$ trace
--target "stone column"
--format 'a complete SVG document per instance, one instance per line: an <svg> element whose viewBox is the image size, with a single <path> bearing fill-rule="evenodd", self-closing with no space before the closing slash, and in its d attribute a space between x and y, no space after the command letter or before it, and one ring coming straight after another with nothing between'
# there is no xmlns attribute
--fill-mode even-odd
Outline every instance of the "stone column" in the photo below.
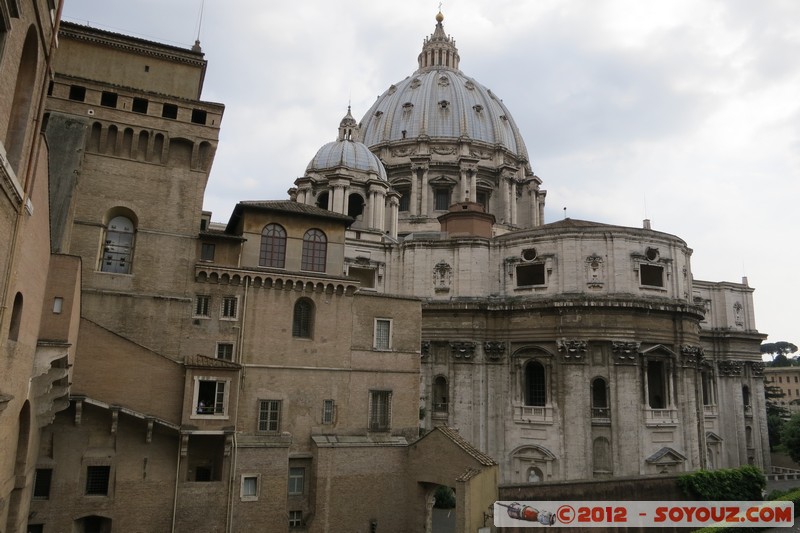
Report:
<svg viewBox="0 0 800 533"><path fill-rule="evenodd" d="M393 194L389 196L389 208L390 210L388 224L388 228L390 236L395 239L397 238L398 223L399 213L399 199L397 195Z"/></svg>
<svg viewBox="0 0 800 533"><path fill-rule="evenodd" d="M469 200L473 202L477 202L477 170L472 170L470 186L470 195Z"/></svg>
<svg viewBox="0 0 800 533"><path fill-rule="evenodd" d="M510 223L516 225L517 223L517 182L512 179L510 185L511 185L510 196Z"/></svg>
<svg viewBox="0 0 800 533"><path fill-rule="evenodd" d="M430 192L428 171L429 169L427 165L423 165L425 166L421 166L422 174L421 199L421 214L427 214L429 211L428 203L429 201L429 192Z"/></svg>
<svg viewBox="0 0 800 533"><path fill-rule="evenodd" d="M409 203L410 214L413 216L419 214L420 190L418 183L418 172L416 166L412 164L411 171L411 187ZM424 203L423 205L423 211L424 209Z"/></svg>
<svg viewBox="0 0 800 533"><path fill-rule="evenodd" d="M461 186L459 198L457 201L469 201L469 191L468 184L467 169L463 168L460 171L461 178L460 183L461 181Z"/></svg>

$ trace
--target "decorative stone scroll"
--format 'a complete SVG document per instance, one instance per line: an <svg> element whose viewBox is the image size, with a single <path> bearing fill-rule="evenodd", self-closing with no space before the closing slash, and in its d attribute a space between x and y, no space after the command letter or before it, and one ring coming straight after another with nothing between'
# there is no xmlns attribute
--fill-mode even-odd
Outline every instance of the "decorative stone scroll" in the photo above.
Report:
<svg viewBox="0 0 800 533"><path fill-rule="evenodd" d="M718 364L719 374L722 376L741 376L743 372L744 365L742 361L720 361Z"/></svg>
<svg viewBox="0 0 800 533"><path fill-rule="evenodd" d="M755 377L763 377L765 366L764 362L750 362L752 374Z"/></svg>
<svg viewBox="0 0 800 533"><path fill-rule="evenodd" d="M422 341L420 347L420 352L421 358L426 358L430 356L431 350L431 341Z"/></svg>
<svg viewBox="0 0 800 533"><path fill-rule="evenodd" d="M588 344L586 341L580 340L575 340L559 339L557 343L558 348L566 362L578 362L582 361L586 353Z"/></svg>
<svg viewBox="0 0 800 533"><path fill-rule="evenodd" d="M484 352L488 359L493 360L497 360L501 358L505 353L506 349L506 343L501 341L485 341L483 346Z"/></svg>
<svg viewBox="0 0 800 533"><path fill-rule="evenodd" d="M596 254L592 254L586 258L585 262L586 266L586 279L587 287L596 289L604 287L604 261L602 257Z"/></svg>
<svg viewBox="0 0 800 533"><path fill-rule="evenodd" d="M641 343L637 341L612 341L612 351L618 363L636 364L637 356Z"/></svg>
<svg viewBox="0 0 800 533"><path fill-rule="evenodd" d="M450 342L451 353L455 359L462 360L467 360L471 359L474 355L476 346L476 342Z"/></svg>
<svg viewBox="0 0 800 533"><path fill-rule="evenodd" d="M683 355L684 359L683 358L684 365L692 366L696 366L699 364L701 364L704 358L704 350L702 347L691 345L681 345L681 354Z"/></svg>
<svg viewBox="0 0 800 533"><path fill-rule="evenodd" d="M744 326L744 321L742 315L743 305L739 302L735 302L733 305L735 324L738 326Z"/></svg>

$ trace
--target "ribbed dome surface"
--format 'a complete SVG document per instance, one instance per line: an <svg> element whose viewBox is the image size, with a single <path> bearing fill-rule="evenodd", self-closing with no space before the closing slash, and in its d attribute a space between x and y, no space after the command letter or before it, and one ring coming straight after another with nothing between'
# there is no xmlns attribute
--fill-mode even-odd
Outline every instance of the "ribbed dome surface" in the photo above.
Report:
<svg viewBox="0 0 800 533"><path fill-rule="evenodd" d="M392 86L382 94L363 118L361 127L363 143L372 148L381 143L416 138L421 135L426 135L433 139L468 137L472 140L501 145L521 158L527 160L527 151L518 128L504 104L488 89L474 80L451 68L429 68L419 70L410 77Z"/></svg>
<svg viewBox="0 0 800 533"><path fill-rule="evenodd" d="M381 180L388 181L385 168L378 158L362 143L349 140L340 140L325 144L318 151L307 167L306 173L317 171L325 171L343 167L355 171L375 173Z"/></svg>

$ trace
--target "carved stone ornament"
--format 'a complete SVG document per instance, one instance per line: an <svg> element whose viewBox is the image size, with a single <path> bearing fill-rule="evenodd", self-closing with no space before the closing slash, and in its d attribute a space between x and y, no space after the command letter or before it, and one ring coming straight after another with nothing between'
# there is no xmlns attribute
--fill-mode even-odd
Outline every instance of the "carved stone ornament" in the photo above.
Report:
<svg viewBox="0 0 800 533"><path fill-rule="evenodd" d="M704 350L702 347L691 345L682 345L681 348L681 353L684 358L684 364L692 366L695 366L703 362L704 357Z"/></svg>
<svg viewBox="0 0 800 533"><path fill-rule="evenodd" d="M459 359L467 360L471 359L474 355L476 346L476 342L452 342L448 344L450 344L451 352L454 358Z"/></svg>
<svg viewBox="0 0 800 533"><path fill-rule="evenodd" d="M391 85L387 91L387 94L390 95L395 93L397 89L398 88L394 85Z"/></svg>
<svg viewBox="0 0 800 533"><path fill-rule="evenodd" d="M596 254L592 254L586 258L586 265L587 287L592 288L602 288L604 284L603 277L604 279L604 261L602 257Z"/></svg>
<svg viewBox="0 0 800 533"><path fill-rule="evenodd" d="M744 321L742 315L743 305L739 302L735 302L733 305L735 324L738 326L744 326Z"/></svg>
<svg viewBox="0 0 800 533"><path fill-rule="evenodd" d="M718 364L719 374L722 376L741 376L743 371L743 366L744 366L742 361L720 361Z"/></svg>
<svg viewBox="0 0 800 533"><path fill-rule="evenodd" d="M484 352L488 359L492 360L496 360L502 357L506 350L506 346L505 342L499 341L486 341L483 346Z"/></svg>
<svg viewBox="0 0 800 533"><path fill-rule="evenodd" d="M412 89L416 89L417 88L421 85L421 80L420 82L419 78L414 78L411 83L410 86Z"/></svg>
<svg viewBox="0 0 800 533"><path fill-rule="evenodd" d="M396 157L403 157L415 154L416 152L416 146L409 146L407 147L402 147L396 148L391 151L392 155Z"/></svg>
<svg viewBox="0 0 800 533"><path fill-rule="evenodd" d="M639 349L641 343L637 341L612 341L612 351L614 354L618 363L624 363L635 364L636 362Z"/></svg>
<svg viewBox="0 0 800 533"><path fill-rule="evenodd" d="M438 85L442 87L446 87L450 85L450 81L448 77L444 75L443 75L438 78Z"/></svg>
<svg viewBox="0 0 800 533"><path fill-rule="evenodd" d="M426 358L430 356L431 350L431 341L422 341L421 344L420 349L420 353L422 358Z"/></svg>
<svg viewBox="0 0 800 533"><path fill-rule="evenodd" d="M434 267L433 271L434 283L434 287L437 292L445 292L449 291L452 281L452 268L448 263L441 259Z"/></svg>
<svg viewBox="0 0 800 533"><path fill-rule="evenodd" d="M476 158L480 159L485 160L491 159L493 157L491 152L484 150L474 149L470 151L470 156Z"/></svg>
<svg viewBox="0 0 800 533"><path fill-rule="evenodd" d="M587 350L587 342L582 340L573 340L559 339L557 343L558 348L566 362L577 362L583 360Z"/></svg>
<svg viewBox="0 0 800 533"><path fill-rule="evenodd" d="M469 80L467 80L464 85L468 90L474 90L475 88L475 86L473 82Z"/></svg>
<svg viewBox="0 0 800 533"><path fill-rule="evenodd" d="M766 365L762 362L753 362L749 364L751 364L751 368L753 376L758 377L763 377L765 366Z"/></svg>
<svg viewBox="0 0 800 533"><path fill-rule="evenodd" d="M441 155L448 155L456 153L456 148L452 146L442 146L436 145L438 146L432 146L431 149L434 153Z"/></svg>

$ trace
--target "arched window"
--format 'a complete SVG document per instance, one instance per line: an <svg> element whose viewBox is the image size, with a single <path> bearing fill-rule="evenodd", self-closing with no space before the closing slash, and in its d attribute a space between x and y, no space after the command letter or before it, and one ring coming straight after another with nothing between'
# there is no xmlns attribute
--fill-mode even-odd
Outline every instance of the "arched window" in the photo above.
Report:
<svg viewBox="0 0 800 533"><path fill-rule="evenodd" d="M103 272L121 273L128 274L131 270L131 264L134 248L135 227L131 219L124 216L116 216L109 221L106 231L100 269Z"/></svg>
<svg viewBox="0 0 800 533"><path fill-rule="evenodd" d="M433 412L442 413L448 413L449 395L447 379L443 376L438 376L434 379L433 388Z"/></svg>
<svg viewBox="0 0 800 533"><path fill-rule="evenodd" d="M21 323L21 318L23 307L23 297L21 293L17 291L14 301L12 309L9 331L8 340L18 341Z"/></svg>
<svg viewBox="0 0 800 533"><path fill-rule="evenodd" d="M328 206L329 200L329 193L327 192L322 192L317 198L316 205L321 208L323 209L327 209L330 207Z"/></svg>
<svg viewBox="0 0 800 533"><path fill-rule="evenodd" d="M292 333L293 337L304 338L311 338L313 333L314 306L312 301L306 298L302 298L297 300L294 307Z"/></svg>
<svg viewBox="0 0 800 533"><path fill-rule="evenodd" d="M286 232L284 228L277 224L267 224L262 232L259 265L262 266L278 268L284 268L285 264L286 246Z"/></svg>
<svg viewBox="0 0 800 533"><path fill-rule="evenodd" d="M525 405L532 406L546 406L546 391L545 367L537 361L530 361L525 368Z"/></svg>
<svg viewBox="0 0 800 533"><path fill-rule="evenodd" d="M355 219L363 214L364 206L364 199L358 194L349 194L348 201L348 210L347 215Z"/></svg>
<svg viewBox="0 0 800 533"><path fill-rule="evenodd" d="M33 103L33 95L36 84L37 69L39 50L36 30L32 25L28 30L18 68L16 77L16 81L5 139L5 147L8 160L15 172L21 175L21 164L23 160L23 150L28 130Z"/></svg>
<svg viewBox="0 0 800 533"><path fill-rule="evenodd" d="M593 380L591 384L592 414L592 418L609 418L609 413L606 381L602 378L598 377Z"/></svg>
<svg viewBox="0 0 800 533"><path fill-rule="evenodd" d="M325 272L326 268L327 242L326 236L321 230L315 229L310 229L304 234L303 242L301 268L303 270L318 272Z"/></svg>
<svg viewBox="0 0 800 533"><path fill-rule="evenodd" d="M743 404L746 408L747 407L751 406L751 401L749 387L745 385L742 388L742 392Z"/></svg>

